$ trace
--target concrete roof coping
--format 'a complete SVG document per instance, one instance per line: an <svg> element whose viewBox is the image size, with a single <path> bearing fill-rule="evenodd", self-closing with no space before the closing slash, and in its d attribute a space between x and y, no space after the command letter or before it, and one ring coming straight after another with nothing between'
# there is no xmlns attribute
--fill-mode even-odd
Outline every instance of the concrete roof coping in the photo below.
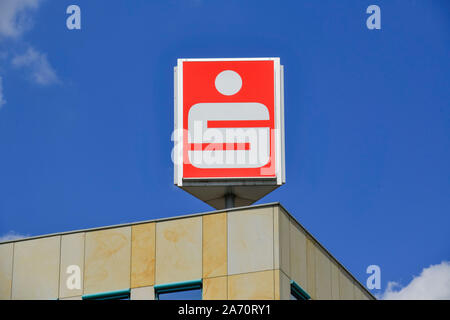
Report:
<svg viewBox="0 0 450 320"><path fill-rule="evenodd" d="M97 231L102 230L123 227L131 226L148 223L155 222L160 222L202 216L212 214L250 209L263 207L270 206L281 205L278 201L270 203L233 208L202 212L201 213L189 214L177 216L153 219L127 223L98 227L88 228L55 233L41 235L21 238L0 242L0 244L4 244L14 242L18 242L38 239L43 238L56 236L67 235L76 233ZM288 211L283 208L286 212Z"/></svg>

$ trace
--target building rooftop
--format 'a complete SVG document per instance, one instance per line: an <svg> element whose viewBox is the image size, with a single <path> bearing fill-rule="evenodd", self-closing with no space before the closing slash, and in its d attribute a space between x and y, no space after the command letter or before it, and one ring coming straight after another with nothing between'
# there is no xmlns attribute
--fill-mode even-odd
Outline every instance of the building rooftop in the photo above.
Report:
<svg viewBox="0 0 450 320"><path fill-rule="evenodd" d="M171 217L160 218L128 223L127 223L84 229L56 233L36 236L0 242L0 244L13 243L49 237L66 235L71 234L85 232L89 232L122 227L131 226L153 222L160 222L202 216L224 212L233 212L251 209L279 206L302 231L310 238L338 265L351 277L354 282L374 299L375 297L351 274L328 250L310 233L302 226L292 214L278 202L269 203L249 206L210 211L199 213L183 215Z"/></svg>

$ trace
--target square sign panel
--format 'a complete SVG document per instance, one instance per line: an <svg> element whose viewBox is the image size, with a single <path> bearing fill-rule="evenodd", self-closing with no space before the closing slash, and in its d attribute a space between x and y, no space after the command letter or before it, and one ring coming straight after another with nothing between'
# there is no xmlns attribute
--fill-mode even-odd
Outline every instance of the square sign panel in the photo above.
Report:
<svg viewBox="0 0 450 320"><path fill-rule="evenodd" d="M257 185L281 185L284 181L284 132L282 67L278 58L247 58L245 59L178 59L178 64L175 70L175 124L174 141L175 184L179 186L226 186L230 187L244 184Z"/></svg>

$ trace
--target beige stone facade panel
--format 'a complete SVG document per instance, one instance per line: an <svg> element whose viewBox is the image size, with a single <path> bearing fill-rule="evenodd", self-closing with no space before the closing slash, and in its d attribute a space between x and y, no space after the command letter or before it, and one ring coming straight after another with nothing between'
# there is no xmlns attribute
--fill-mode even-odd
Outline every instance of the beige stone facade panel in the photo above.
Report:
<svg viewBox="0 0 450 320"><path fill-rule="evenodd" d="M130 296L130 300L155 300L155 296L154 287L152 286L148 286L146 287L132 288L131 291Z"/></svg>
<svg viewBox="0 0 450 320"><path fill-rule="evenodd" d="M316 250L317 250L313 241L309 238L308 237L306 242L307 256L307 284L306 289L308 293L311 297L313 299L317 299L316 292L316 260L315 258L316 254Z"/></svg>
<svg viewBox="0 0 450 320"><path fill-rule="evenodd" d="M52 300L58 298L60 262L60 236L49 237L18 242L14 244L13 278L12 287L12 299L37 300Z"/></svg>
<svg viewBox="0 0 450 320"><path fill-rule="evenodd" d="M321 249L316 247L315 254L315 272L316 294L316 299L321 300L332 300L332 290L331 267L331 263L328 255Z"/></svg>
<svg viewBox="0 0 450 320"><path fill-rule="evenodd" d="M275 300L290 300L291 294L291 285L289 277L281 270L275 270Z"/></svg>
<svg viewBox="0 0 450 320"><path fill-rule="evenodd" d="M228 276L228 300L271 300L275 299L275 287L274 270L257 272L240 274Z"/></svg>
<svg viewBox="0 0 450 320"><path fill-rule="evenodd" d="M73 296L75 297L60 298L59 300L82 300L82 296Z"/></svg>
<svg viewBox="0 0 450 320"><path fill-rule="evenodd" d="M223 276L227 275L227 214L225 213L206 215L202 217L203 221L203 236L202 240L203 246L203 265L202 269L204 278Z"/></svg>
<svg viewBox="0 0 450 320"><path fill-rule="evenodd" d="M237 211L228 213L228 275L273 269L274 263L274 253L273 210L272 206L267 208L261 208L250 210Z"/></svg>
<svg viewBox="0 0 450 320"><path fill-rule="evenodd" d="M224 276L223 277L219 277L209 278L203 279L203 287L202 292L203 296L203 300L227 300L227 278L228 277Z"/></svg>
<svg viewBox="0 0 450 320"><path fill-rule="evenodd" d="M155 227L156 223L146 223L132 226L131 245L131 288L154 286L155 278L155 261L156 247L155 243L156 239Z"/></svg>
<svg viewBox="0 0 450 320"><path fill-rule="evenodd" d="M202 278L202 217L192 217L194 218L179 219L160 222L156 223L156 274L155 283L160 284L193 280Z"/></svg>
<svg viewBox="0 0 450 320"><path fill-rule="evenodd" d="M76 296L80 296L83 294L84 254L85 233L75 233L61 236L61 257L59 289L59 298L64 298Z"/></svg>
<svg viewBox="0 0 450 320"><path fill-rule="evenodd" d="M89 294L105 292L126 289L130 288L131 242L131 226L126 227L114 228L97 231L87 232L85 238L85 253L84 288L84 294Z"/></svg>
<svg viewBox="0 0 450 320"><path fill-rule="evenodd" d="M7 300L11 299L12 280L13 266L13 249L14 243L8 243L6 244L1 244L0 247L0 300Z"/></svg>
<svg viewBox="0 0 450 320"><path fill-rule="evenodd" d="M340 300L353 300L355 299L354 288L353 280L341 269L339 275L340 295Z"/></svg>
<svg viewBox="0 0 450 320"><path fill-rule="evenodd" d="M295 223L291 223L290 226L290 278L296 282L299 285L306 290L307 286L307 263L306 236L302 230Z"/></svg>
<svg viewBox="0 0 450 320"><path fill-rule="evenodd" d="M289 217L282 208L274 208L274 229L275 233L274 238L274 268L283 270L284 273L288 276L290 276L290 219Z"/></svg>
<svg viewBox="0 0 450 320"><path fill-rule="evenodd" d="M335 300L339 300L340 298L340 294L339 275L340 271L339 268L336 263L332 262L331 265L331 299Z"/></svg>

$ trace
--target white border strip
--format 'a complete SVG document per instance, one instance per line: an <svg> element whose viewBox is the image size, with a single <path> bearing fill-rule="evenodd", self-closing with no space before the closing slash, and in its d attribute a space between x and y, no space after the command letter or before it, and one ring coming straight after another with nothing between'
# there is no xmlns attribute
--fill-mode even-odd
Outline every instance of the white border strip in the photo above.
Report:
<svg viewBox="0 0 450 320"><path fill-rule="evenodd" d="M188 61L257 61L278 60L281 58L275 57L263 57L259 58L182 58L178 59L178 64L179 66L181 60L181 62Z"/></svg>
<svg viewBox="0 0 450 320"><path fill-rule="evenodd" d="M281 125L281 87L280 78L281 80L280 73L280 59L275 57L274 62L274 68L275 100L274 104L275 122L275 167L277 180L277 184L280 185L282 184L282 174L281 157L282 159L281 150L281 135L280 133L282 128Z"/></svg>
<svg viewBox="0 0 450 320"><path fill-rule="evenodd" d="M286 159L285 150L285 123L284 102L284 66L280 64L281 80L281 132L281 142L282 146L281 150L282 162L281 164L282 168L282 184L286 183L286 168L285 157Z"/></svg>
<svg viewBox="0 0 450 320"><path fill-rule="evenodd" d="M177 150L178 163L177 164L177 176L178 174L177 185L182 187L183 167L183 134L183 107L182 109L183 103L183 68L182 59L178 59L177 64L178 62L177 69L177 128L177 133L178 139L182 139L177 144L178 148L181 148L181 152Z"/></svg>

